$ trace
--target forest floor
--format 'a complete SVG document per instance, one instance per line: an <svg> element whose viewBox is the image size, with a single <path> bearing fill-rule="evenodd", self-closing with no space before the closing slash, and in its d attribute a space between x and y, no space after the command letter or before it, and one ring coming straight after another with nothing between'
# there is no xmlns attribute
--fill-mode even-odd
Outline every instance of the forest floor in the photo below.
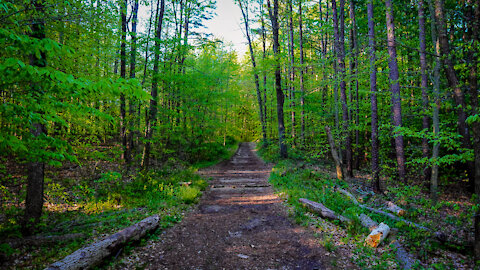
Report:
<svg viewBox="0 0 480 270"><path fill-rule="evenodd" d="M113 267L121 269L136 269L140 267L146 269L343 269L353 269L357 268L351 261L348 254L341 254L341 249L334 254L323 247L312 229L295 224L289 216L290 210L274 192L268 181L271 170L254 152L254 143L242 143L237 152L231 159L198 172L203 175L211 178L209 187L196 208L184 217L182 222L163 232L159 239L150 241L126 255Z"/></svg>

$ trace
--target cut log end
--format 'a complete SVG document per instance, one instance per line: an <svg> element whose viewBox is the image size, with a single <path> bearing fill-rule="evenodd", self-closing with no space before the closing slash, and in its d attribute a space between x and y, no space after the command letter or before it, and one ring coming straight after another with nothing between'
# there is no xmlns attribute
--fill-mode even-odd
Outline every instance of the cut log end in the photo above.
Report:
<svg viewBox="0 0 480 270"><path fill-rule="evenodd" d="M390 212L394 213L399 216L404 216L406 213L406 211L392 202L390 201L389 201L387 202L386 203L387 208Z"/></svg>
<svg viewBox="0 0 480 270"><path fill-rule="evenodd" d="M365 245L375 248L387 237L390 231L390 227L387 224L381 223L369 234L365 241Z"/></svg>

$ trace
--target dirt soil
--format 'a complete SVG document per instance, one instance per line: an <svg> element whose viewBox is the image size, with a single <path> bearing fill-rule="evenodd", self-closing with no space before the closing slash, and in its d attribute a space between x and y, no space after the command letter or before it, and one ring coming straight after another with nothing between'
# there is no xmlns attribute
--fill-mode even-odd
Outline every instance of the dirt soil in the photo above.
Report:
<svg viewBox="0 0 480 270"><path fill-rule="evenodd" d="M207 177L211 177L210 185L196 208L185 216L182 222L162 233L159 240L151 241L145 246L136 249L116 267L123 269L127 268L134 269L140 267L146 269L312 269L357 268L353 265L332 267L328 253L315 237L311 229L294 224L287 214L287 210L268 182L270 167L257 157L252 143L242 143L237 152L230 160L199 172Z"/></svg>

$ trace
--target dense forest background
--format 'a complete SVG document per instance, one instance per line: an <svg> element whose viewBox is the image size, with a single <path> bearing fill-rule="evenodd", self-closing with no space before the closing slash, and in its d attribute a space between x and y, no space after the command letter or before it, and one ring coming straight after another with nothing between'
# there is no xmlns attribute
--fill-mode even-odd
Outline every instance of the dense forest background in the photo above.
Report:
<svg viewBox="0 0 480 270"><path fill-rule="evenodd" d="M480 257L480 220L478 202L480 191L480 128L478 74L480 39L480 2L475 0L377 1L237 0L243 16L242 27L247 38L249 51L242 59L224 42L203 33L203 23L215 14L215 0L128 0L56 1L52 0L10 1L0 0L0 160L0 232L7 238L33 235L57 229L67 231L72 229L68 222L81 214L90 215L92 225L98 216L125 208L144 207L148 209L130 220L137 220L160 208L166 210L194 201L206 182L193 174L198 167L209 165L229 156L237 141L258 141L266 156L274 160L290 158L329 168L333 156L338 178L353 181L361 178L363 185L379 194L422 194L426 201L421 206L454 209L451 222L474 252L466 253ZM11 245L1 244L1 252L7 256L18 253ZM183 210L170 212L164 223L174 222ZM176 184L192 178L196 187L184 187ZM38 254L38 263L45 263Z"/></svg>

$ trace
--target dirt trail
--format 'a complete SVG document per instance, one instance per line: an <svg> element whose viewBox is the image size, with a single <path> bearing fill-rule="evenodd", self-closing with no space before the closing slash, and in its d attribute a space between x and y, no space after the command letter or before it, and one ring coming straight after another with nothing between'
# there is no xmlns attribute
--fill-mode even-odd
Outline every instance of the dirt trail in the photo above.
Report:
<svg viewBox="0 0 480 270"><path fill-rule="evenodd" d="M274 194L272 188L267 181L271 168L260 160L254 152L254 143L242 143L232 159L200 172L202 174L213 179L196 209L186 215L182 222L163 233L158 240L134 252L145 269L332 269L324 249L313 236L311 231L293 223L289 218L280 198Z"/></svg>

